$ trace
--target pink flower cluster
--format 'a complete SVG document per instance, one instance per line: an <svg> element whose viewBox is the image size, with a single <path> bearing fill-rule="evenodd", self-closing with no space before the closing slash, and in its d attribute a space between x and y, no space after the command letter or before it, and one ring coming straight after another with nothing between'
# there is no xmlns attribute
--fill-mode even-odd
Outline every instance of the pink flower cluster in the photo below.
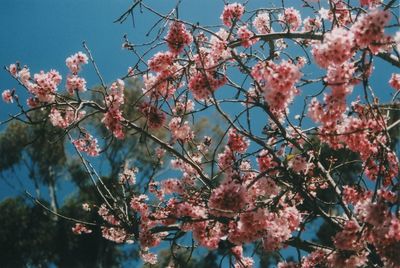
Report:
<svg viewBox="0 0 400 268"><path fill-rule="evenodd" d="M136 182L136 175L138 171L138 169L136 168L131 168L125 167L123 171L119 175L119 183L122 184L128 183L132 185L134 185Z"/></svg>
<svg viewBox="0 0 400 268"><path fill-rule="evenodd" d="M215 35L211 36L210 41L211 47L209 51L212 60L209 65L214 65L220 60L225 60L229 58L230 56L231 48L228 47L228 42L229 34L226 30L221 28L218 32L215 33ZM206 60L208 60L208 57L205 57ZM232 36L229 38L232 39ZM204 61L204 56L203 59Z"/></svg>
<svg viewBox="0 0 400 268"><path fill-rule="evenodd" d="M329 0L329 3L334 7L328 10L323 8L321 8L320 13L322 18L327 19L331 21L335 21L339 26L343 26L348 24L352 22L352 14L348 5L346 1L342 0Z"/></svg>
<svg viewBox="0 0 400 268"><path fill-rule="evenodd" d="M320 18L319 17L315 18L313 18L307 17L303 22L304 27L304 31L309 32L313 32L319 30L322 26L322 22Z"/></svg>
<svg viewBox="0 0 400 268"><path fill-rule="evenodd" d="M181 85L177 82L173 82L181 73L183 69L178 63L174 63L176 55L170 52L159 52L153 57L148 61L149 69L157 73L155 75L151 73L143 76L145 87L143 90L143 93L151 98L157 99L161 97L167 99L171 97L175 92L176 88Z"/></svg>
<svg viewBox="0 0 400 268"><path fill-rule="evenodd" d="M140 256L142 260L146 263L148 263L152 265L153 265L157 264L158 260L157 261L157 256L156 254L147 252L148 253L141 253Z"/></svg>
<svg viewBox="0 0 400 268"><path fill-rule="evenodd" d="M67 77L66 84L66 88L70 95L73 95L74 91L76 90L80 92L82 92L86 91L86 81L84 78L76 76L77 75L68 75Z"/></svg>
<svg viewBox="0 0 400 268"><path fill-rule="evenodd" d="M147 96L151 98L157 99L161 97L167 99L173 95L176 90L175 86L171 80L169 75L170 71L165 71L156 75L152 74L152 73L144 75L143 78L145 88L143 88L143 93Z"/></svg>
<svg viewBox="0 0 400 268"><path fill-rule="evenodd" d="M263 12L257 14L253 21L253 25L259 34L267 34L272 32L272 29L270 25L270 20L269 15L267 12Z"/></svg>
<svg viewBox="0 0 400 268"><path fill-rule="evenodd" d="M76 112L73 108L69 107L66 107L65 110L61 111L57 108L53 107L50 112L49 117L50 121L53 126L59 127L64 129L68 127L73 123L83 118L86 113L84 112L86 111L80 111Z"/></svg>
<svg viewBox="0 0 400 268"><path fill-rule="evenodd" d="M348 259L357 259L359 262L364 261L365 263L367 253L366 248L367 244L373 245L376 249L381 257L385 267L396 267L400 266L400 261L397 253L400 247L400 219L390 211L390 205L396 202L396 194L387 190L382 190L378 191L379 200L375 202L371 202L372 192L363 192L348 187L345 192L346 196L346 200L354 206L354 212L357 218L360 223L356 223L353 219L346 222L345 227L341 232L337 233L334 239L335 245L341 250L351 251L358 254ZM328 259L331 263L335 257L337 262L339 256L335 256ZM361 223L364 223L363 228L359 227Z"/></svg>
<svg viewBox="0 0 400 268"><path fill-rule="evenodd" d="M124 95L125 85L122 80L119 79L111 85L109 89L108 95L106 96L105 103L108 111L104 115L102 121L108 129L112 132L115 137L119 139L123 139L125 135L122 128L121 122L123 119L123 117L121 109L121 105L124 104Z"/></svg>
<svg viewBox="0 0 400 268"><path fill-rule="evenodd" d="M27 85L27 84L31 77L30 78L30 73L28 68L25 67L21 69L18 73L19 74L17 74L20 80L23 85Z"/></svg>
<svg viewBox="0 0 400 268"><path fill-rule="evenodd" d="M11 75L19 80L34 97L28 99L27 102L28 106L32 107L36 107L40 102L49 103L54 102L56 92L60 83L62 79L61 75L55 70L51 70L48 72L40 71L40 73L34 74L33 80L31 79L30 70L26 67L20 68L18 64L11 64L8 68ZM3 101L5 96L8 100L7 90L5 94L3 91Z"/></svg>
<svg viewBox="0 0 400 268"><path fill-rule="evenodd" d="M189 125L189 122L186 121L182 123L182 118L178 117L173 117L170 121L168 126L170 131L173 138L173 139L183 141L191 140L194 136L194 134Z"/></svg>
<svg viewBox="0 0 400 268"><path fill-rule="evenodd" d="M149 128L152 129L156 129L160 128L164 125L166 120L166 116L164 112L155 106L154 106L149 103L143 103L140 108L141 113L143 114L146 119L146 123Z"/></svg>
<svg viewBox="0 0 400 268"><path fill-rule="evenodd" d="M366 6L373 7L382 3L382 0L360 0L360 5L362 6Z"/></svg>
<svg viewBox="0 0 400 268"><path fill-rule="evenodd" d="M92 233L92 230L89 229L84 225L80 223L76 223L74 227L72 227L72 231L74 234L78 234L79 235L85 233L85 234Z"/></svg>
<svg viewBox="0 0 400 268"><path fill-rule="evenodd" d="M215 75L210 72L208 72L205 74L199 71L195 71L197 72L191 76L188 86L192 93L194 97L198 100L202 100L206 99L218 88L222 86L226 83L226 79L225 76L219 77L216 78Z"/></svg>
<svg viewBox="0 0 400 268"><path fill-rule="evenodd" d="M243 254L243 247L241 246L236 246L232 248L231 247L231 252L232 252L235 258L235 263L234 268L252 268L254 264L254 259L250 257L244 257Z"/></svg>
<svg viewBox="0 0 400 268"><path fill-rule="evenodd" d="M84 152L90 156L98 156L100 151L99 147L98 146L97 139L87 133L85 133L84 137L73 141L72 142L76 148L80 151Z"/></svg>
<svg viewBox="0 0 400 268"><path fill-rule="evenodd" d="M226 26L231 27L234 21L236 23L241 17L245 11L244 6L238 3L233 3L225 6L222 14L220 18Z"/></svg>
<svg viewBox="0 0 400 268"><path fill-rule="evenodd" d="M266 150L262 150L259 154L257 158L257 162L259 167L259 170L262 172L269 171L267 170L273 169L278 166L278 163L274 160L272 155ZM270 173L273 174L273 173L274 172Z"/></svg>
<svg viewBox="0 0 400 268"><path fill-rule="evenodd" d="M182 115L190 113L194 111L194 108L195 104L192 100L183 98L180 98L180 99L176 101L175 106L173 109L173 113L176 115Z"/></svg>
<svg viewBox="0 0 400 268"><path fill-rule="evenodd" d="M246 207L247 201L247 192L245 187L238 181L236 181L229 177L227 177L220 185L218 188L214 189L212 193L208 202L208 206L210 209L209 213L216 216L220 216L231 217L238 213Z"/></svg>
<svg viewBox="0 0 400 268"><path fill-rule="evenodd" d="M296 31L301 25L301 17L299 11L295 9L292 7L288 8L285 8L282 14L280 14L279 19L282 22L287 25L289 30L292 31Z"/></svg>
<svg viewBox="0 0 400 268"><path fill-rule="evenodd" d="M330 32L325 34L323 43L313 45L312 53L317 64L322 67L325 68L332 64L340 65L352 57L355 53L354 49L354 35L352 31L349 31L343 28L335 28Z"/></svg>
<svg viewBox="0 0 400 268"><path fill-rule="evenodd" d="M161 72L166 70L172 66L177 56L170 52L157 52L148 62L149 69L155 72Z"/></svg>
<svg viewBox="0 0 400 268"><path fill-rule="evenodd" d="M373 53L377 53L382 50L386 50L391 47L389 46L392 41L391 36L385 36L384 31L384 27L390 19L390 13L386 10L373 9L366 14L361 15L356 22L352 25L351 30L353 32L356 44L361 48L369 47Z"/></svg>
<svg viewBox="0 0 400 268"><path fill-rule="evenodd" d="M66 65L69 69L72 74L71 74L67 76L66 84L66 88L70 95L73 95L74 91L76 90L80 92L86 91L86 81L84 78L80 77L76 74L81 70L81 65L89 63L88 62L88 58L85 53L79 52L73 55L72 55L66 59Z"/></svg>
<svg viewBox="0 0 400 268"><path fill-rule="evenodd" d="M252 75L262 87L264 94L264 98L273 111L280 117L282 116L281 112L285 110L294 97L300 91L293 85L300 79L302 75L298 67L290 61L283 60L279 65L271 61L257 63L252 70Z"/></svg>
<svg viewBox="0 0 400 268"><path fill-rule="evenodd" d="M185 26L182 22L175 21L171 23L169 31L166 37L166 40L170 51L174 54L178 54L182 52L185 46L190 44L193 42L193 38L191 34L187 31Z"/></svg>
<svg viewBox="0 0 400 268"><path fill-rule="evenodd" d="M231 223L228 239L232 242L238 245L256 240L262 238L264 250L273 251L282 247L282 243L291 237L291 233L297 228L301 221L301 216L299 212L295 207L287 206L277 213L268 211L267 209L258 209L254 212L244 213L240 215L240 221Z"/></svg>
<svg viewBox="0 0 400 268"><path fill-rule="evenodd" d="M113 225L114 226L119 226L120 224L120 220L117 219L110 211L107 207L106 204L102 204L98 210L98 214L109 224Z"/></svg>
<svg viewBox="0 0 400 268"><path fill-rule="evenodd" d="M240 26L237 32L238 37L241 39L241 44L244 48L248 48L254 44L258 41L257 38L251 38L254 36L253 32L252 32L248 29L246 25Z"/></svg>
<svg viewBox="0 0 400 268"><path fill-rule="evenodd" d="M288 161L288 167L292 169L295 172L299 174L306 174L313 168L313 164L308 162L306 158L300 155L297 155Z"/></svg>
<svg viewBox="0 0 400 268"><path fill-rule="evenodd" d="M55 70L52 70L48 72L41 71L39 74L34 74L34 82L27 80L25 85L29 91L31 93L41 102L45 102L50 103L55 100L55 94L62 79L61 75Z"/></svg>
<svg viewBox="0 0 400 268"><path fill-rule="evenodd" d="M237 133L237 131L233 128L231 128L228 132L228 142L227 144L230 149L235 152L241 153L241 154L245 153L250 143L248 139Z"/></svg>
<svg viewBox="0 0 400 268"><path fill-rule="evenodd" d="M106 239L107 239L116 243L122 243L126 241L127 237L126 231L122 228L114 227L102 227L102 236Z"/></svg>
<svg viewBox="0 0 400 268"><path fill-rule="evenodd" d="M88 62L88 58L85 53L79 52L72 55L66 59L66 66L68 67L72 74L76 75L81 69L81 65L89 63Z"/></svg>

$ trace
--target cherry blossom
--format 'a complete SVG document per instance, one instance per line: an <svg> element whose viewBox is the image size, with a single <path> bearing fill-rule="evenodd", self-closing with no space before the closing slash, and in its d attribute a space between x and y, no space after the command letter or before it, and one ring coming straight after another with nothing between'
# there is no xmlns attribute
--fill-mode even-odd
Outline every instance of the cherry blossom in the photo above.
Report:
<svg viewBox="0 0 400 268"><path fill-rule="evenodd" d="M400 74L392 74L391 79L390 78L389 83L392 87L393 88L398 91L400 90Z"/></svg>
<svg viewBox="0 0 400 268"><path fill-rule="evenodd" d="M2 93L2 98L4 102L9 103L13 103L13 99L12 92L11 90L4 90Z"/></svg>
<svg viewBox="0 0 400 268"><path fill-rule="evenodd" d="M269 14L266 12L261 12L257 14L253 21L253 25L259 34L267 34L271 32L272 30L270 26L270 21Z"/></svg>
<svg viewBox="0 0 400 268"><path fill-rule="evenodd" d="M177 22L173 22L170 26L170 28L166 38L167 43L170 50L173 54L178 54L182 52L183 50L185 45L189 45L193 40L192 36L190 34L186 29L185 25L183 23Z"/></svg>
<svg viewBox="0 0 400 268"><path fill-rule="evenodd" d="M244 8L241 4L237 3L233 3L225 6L222 14L221 17L220 17L224 24L229 27L232 26L232 23L235 22L240 19L244 12Z"/></svg>
<svg viewBox="0 0 400 268"><path fill-rule="evenodd" d="M72 74L76 75L81 69L81 65L83 64L87 64L88 62L88 58L85 53L79 52L72 55L66 59L66 66L68 67Z"/></svg>
<svg viewBox="0 0 400 268"><path fill-rule="evenodd" d="M289 8L287 8L282 12L284 13L279 16L279 20L286 24L289 28L291 31L295 31L300 27L301 23L301 17L299 11L295 9L292 7Z"/></svg>
<svg viewBox="0 0 400 268"><path fill-rule="evenodd" d="M72 232L75 234L79 234L77 235L83 234L87 234L92 233L92 230L89 229L84 225L80 223L76 223L74 227L72 228Z"/></svg>

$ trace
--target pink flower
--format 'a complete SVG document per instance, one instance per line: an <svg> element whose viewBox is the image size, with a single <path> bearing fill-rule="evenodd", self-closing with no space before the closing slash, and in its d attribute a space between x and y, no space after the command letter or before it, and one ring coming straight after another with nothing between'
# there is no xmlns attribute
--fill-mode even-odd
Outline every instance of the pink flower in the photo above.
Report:
<svg viewBox="0 0 400 268"><path fill-rule="evenodd" d="M157 255L152 253L146 252L148 253L141 253L140 256L142 260L146 263L148 263L152 265L156 265L158 261L157 259Z"/></svg>
<svg viewBox="0 0 400 268"><path fill-rule="evenodd" d="M216 62L220 60L224 60L228 59L231 55L230 54L231 49L228 46L228 42L229 32L224 29L220 28L218 32L215 33L215 35L211 36L210 41L211 46L211 50L209 52L214 62L215 61ZM202 57L204 62L204 58L208 59L206 58L208 57ZM232 36L229 38L232 39Z"/></svg>
<svg viewBox="0 0 400 268"><path fill-rule="evenodd" d="M269 14L266 12L262 12L264 13L258 13L254 20L253 21L253 25L259 34L267 34L271 32L270 21Z"/></svg>
<svg viewBox="0 0 400 268"><path fill-rule="evenodd" d="M97 139L90 135L91 134L86 133L84 137L77 140L73 140L72 142L76 148L80 151L85 152L87 155L92 156L98 156L100 151L100 150L97 143Z"/></svg>
<svg viewBox="0 0 400 268"><path fill-rule="evenodd" d="M343 230L337 233L334 238L334 243L337 248L343 250L352 250L356 251L362 249L364 245L363 244L359 237L358 233L361 228L360 227L357 222L350 220L351 221L347 221L345 225Z"/></svg>
<svg viewBox="0 0 400 268"><path fill-rule="evenodd" d="M170 52L157 52L148 62L149 69L155 72L161 72L169 68L173 63L175 59L175 57L177 56Z"/></svg>
<svg viewBox="0 0 400 268"><path fill-rule="evenodd" d="M34 97L29 97L31 98L28 98L26 102L29 107L32 108L38 107L40 104L40 100L39 102L38 98Z"/></svg>
<svg viewBox="0 0 400 268"><path fill-rule="evenodd" d="M237 32L238 37L241 39L241 45L245 48L247 48L251 46L257 42L257 40L256 38L252 38L254 35L245 25L240 27L239 28Z"/></svg>
<svg viewBox="0 0 400 268"><path fill-rule="evenodd" d="M315 61L320 67L326 68L332 64L340 65L349 59L353 56L355 51L353 50L354 46L354 35L352 31L349 31L343 28L334 28L333 30L325 35L323 43L317 44L314 45L312 51Z"/></svg>
<svg viewBox="0 0 400 268"><path fill-rule="evenodd" d="M75 90L81 92L87 91L86 90L86 80L83 78L79 77L76 75L68 75L67 77L66 84L66 88L70 95L73 95Z"/></svg>
<svg viewBox="0 0 400 268"><path fill-rule="evenodd" d="M212 74L208 72L205 76L202 72L196 72L195 74L191 76L188 86L192 93L194 97L198 100L203 100L208 98L211 94L214 91L218 88L222 86L226 83L226 79L224 76L220 77L216 77Z"/></svg>
<svg viewBox="0 0 400 268"><path fill-rule="evenodd" d="M13 93L14 89L13 91L9 90L4 90L2 93L2 97L4 102L9 103L13 103Z"/></svg>
<svg viewBox="0 0 400 268"><path fill-rule="evenodd" d="M279 19L281 21L287 25L291 31L295 31L300 27L301 23L301 17L299 11L295 9L292 7L288 8L286 8L283 13L284 14L280 14Z"/></svg>
<svg viewBox="0 0 400 268"><path fill-rule="evenodd" d="M246 205L247 201L247 197L246 190L239 182L231 180L230 178L226 178L224 182L217 188L213 190L213 191L208 202L208 205L210 209L210 213L214 215L219 216L231 217L243 209Z"/></svg>
<svg viewBox="0 0 400 268"><path fill-rule="evenodd" d="M277 116L282 116L281 111L285 110L298 92L298 89L294 87L295 83L300 79L302 75L298 67L290 61L283 60L279 65L271 61L257 63L252 70L252 74L262 86L264 93L264 97L269 106L276 112Z"/></svg>
<svg viewBox="0 0 400 268"><path fill-rule="evenodd" d="M182 119L179 117L175 117L173 118L172 118L169 124L169 128L173 138L178 140L185 141L192 139L194 137L194 133L192 132L188 122L186 121L183 123L181 123Z"/></svg>
<svg viewBox="0 0 400 268"><path fill-rule="evenodd" d="M389 83L395 90L399 91L400 89L400 74L395 74L393 73L390 80L389 79Z"/></svg>
<svg viewBox="0 0 400 268"><path fill-rule="evenodd" d="M298 155L289 160L288 165L289 168L294 169L292 170L299 174L307 174L307 173L310 169L312 166L311 162L310 164L308 163L306 158L300 155Z"/></svg>
<svg viewBox="0 0 400 268"><path fill-rule="evenodd" d="M245 153L250 143L246 138L239 134L237 132L235 129L231 128L228 133L228 139L229 137L228 144L227 144L231 150L240 153Z"/></svg>
<svg viewBox="0 0 400 268"><path fill-rule="evenodd" d="M232 22L236 21L240 19L244 12L244 6L238 3L233 3L225 6L222 14L220 18L226 26L230 27L232 26Z"/></svg>
<svg viewBox="0 0 400 268"><path fill-rule="evenodd" d="M17 77L17 73L18 69L16 64L10 64L8 68L9 71L13 77Z"/></svg>
<svg viewBox="0 0 400 268"><path fill-rule="evenodd" d="M158 98L162 97L166 99L170 98L176 90L176 85L172 82L179 73L178 66L174 65L168 67L168 68L154 75L151 73L143 76L145 88L143 89L143 93L151 98Z"/></svg>
<svg viewBox="0 0 400 268"><path fill-rule="evenodd" d="M72 74L77 74L81 69L81 65L83 64L87 64L88 62L88 58L85 53L79 52L73 55L72 55L66 59L66 66L68 67Z"/></svg>
<svg viewBox="0 0 400 268"><path fill-rule="evenodd" d="M127 237L126 231L124 229L115 227L107 228L109 227L102 227L102 236L106 239L112 241L116 243L124 243Z"/></svg>
<svg viewBox="0 0 400 268"><path fill-rule="evenodd" d="M91 211L90 205L88 203L84 203L83 202L82 207L83 210L89 212L87 211Z"/></svg>
<svg viewBox="0 0 400 268"><path fill-rule="evenodd" d="M303 25L304 23L304 31L308 32L315 31L316 31L322 27L322 22L320 18L319 17L315 18L312 18L308 17L304 20Z"/></svg>
<svg viewBox="0 0 400 268"><path fill-rule="evenodd" d="M23 68L18 72L18 76L22 84L27 85L31 77L30 78L30 73L28 68L25 67Z"/></svg>
<svg viewBox="0 0 400 268"><path fill-rule="evenodd" d="M72 227L72 230L74 234L78 234L79 235L83 233L92 233L92 230L89 229L84 225L80 223L76 223L74 227Z"/></svg>
<svg viewBox="0 0 400 268"><path fill-rule="evenodd" d="M372 7L378 5L382 3L382 0L360 0L360 5L363 6L367 6Z"/></svg>
<svg viewBox="0 0 400 268"><path fill-rule="evenodd" d="M273 156L266 151L267 150L262 150L257 158L258 165L261 172L267 171L269 169L273 169L273 168L278 166L278 164L277 162L273 160Z"/></svg>
<svg viewBox="0 0 400 268"><path fill-rule="evenodd" d="M55 98L55 94L58 89L57 87L61 82L62 78L60 74L55 70L51 70L46 73L42 70L40 73L34 74L34 83L27 81L25 85L28 89L30 93L31 93L41 102L53 102Z"/></svg>
<svg viewBox="0 0 400 268"><path fill-rule="evenodd" d="M317 265L323 262L326 257L325 255L326 253L322 250L316 250L309 254L309 255L302 258L302 268L312 268L317 267Z"/></svg>
<svg viewBox="0 0 400 268"><path fill-rule="evenodd" d="M118 79L116 82L112 83L109 89L109 94L107 95L105 100L107 108L108 109L103 118L102 121L108 130L110 130L116 138L121 139L125 137L121 123L122 120L124 119L122 114L121 107L124 103L124 95L125 85L122 80Z"/></svg>
<svg viewBox="0 0 400 268"><path fill-rule="evenodd" d="M388 10L373 9L366 14L361 15L357 21L352 25L351 30L354 35L356 43L360 48L364 48L369 47L374 53L378 53L381 50L385 50L390 47L391 38L389 36L385 36L384 31L384 27L390 19L390 14Z"/></svg>
<svg viewBox="0 0 400 268"><path fill-rule="evenodd" d="M185 26L182 22L175 21L171 23L169 31L166 37L166 39L168 46L170 50L173 54L178 54L182 52L184 48L185 45L189 45L193 42L193 38L191 34L187 31Z"/></svg>
<svg viewBox="0 0 400 268"><path fill-rule="evenodd" d="M194 109L195 103L191 100L189 99L187 100L183 98L180 98L180 99L176 101L175 106L173 109L174 114L181 115L189 113L193 111L194 111Z"/></svg>
<svg viewBox="0 0 400 268"><path fill-rule="evenodd" d="M149 128L152 129L156 129L160 128L164 125L166 120L166 116L164 112L156 107L152 105L149 103L143 103L140 108L141 113L143 114L146 119L146 123Z"/></svg>
<svg viewBox="0 0 400 268"><path fill-rule="evenodd" d="M130 203L131 208L135 211L142 214L142 218L143 216L148 214L148 206L146 203L146 202L148 199L147 195L142 194L142 195L137 196L133 196Z"/></svg>
<svg viewBox="0 0 400 268"><path fill-rule="evenodd" d="M61 111L54 107L53 107L50 112L49 117L50 121L52 124L54 126L62 128L66 128L76 121L80 120L85 115L85 111L79 111L77 115L77 118L75 118L75 112L71 107L67 107L64 111Z"/></svg>
<svg viewBox="0 0 400 268"><path fill-rule="evenodd" d="M107 222L112 225L120 225L120 221L112 214L111 214L109 210L106 206L105 204L102 204L98 210L98 214Z"/></svg>

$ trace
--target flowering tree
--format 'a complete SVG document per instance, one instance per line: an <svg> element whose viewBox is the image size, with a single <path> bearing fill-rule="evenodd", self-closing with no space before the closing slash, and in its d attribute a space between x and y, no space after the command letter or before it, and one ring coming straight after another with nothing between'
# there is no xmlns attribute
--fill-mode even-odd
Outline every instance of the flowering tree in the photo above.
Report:
<svg viewBox="0 0 400 268"><path fill-rule="evenodd" d="M165 15L143 0L137 1L116 21L123 22L138 9L160 18L152 29L159 28L155 38L144 44L133 44L126 35L123 47L137 55L137 63L112 84L106 85L88 47L65 60L69 71L65 80L65 91L61 90L62 76L55 70L41 71L32 76L28 67L13 63L6 69L29 95L26 106L21 100L20 90L5 90L2 95L5 102L15 102L21 111L6 121L18 119L29 125L47 121L61 130L71 143L102 201L97 204L83 204L83 210L95 210L103 219L102 223L81 222L77 219L72 231L77 234L90 233L94 228L101 229L104 238L119 243L138 243L143 262L154 264L158 261L154 248L168 240L172 252L168 267L176 266L174 252L183 247L191 251L199 247L224 250L230 265L237 267L253 267L253 253L244 251L244 245L254 245L252 250L277 251L290 246L298 251L298 262L287 262L283 257L278 267L400 267L400 230L399 165L389 132L400 124L391 117L388 109L397 109L400 89L400 74L393 74L388 84L380 85L378 95L373 87L375 62L383 62L394 69L400 67L400 32L389 34L400 25L396 12L398 1L362 0L358 2L337 0L321 1L303 0L301 11L285 5L286 1L252 10L247 8L247 3L228 3L221 9L221 26L205 26L182 20L178 17L179 4ZM149 148L154 156L153 171L139 182L136 177L139 171L126 160L112 188L104 183L89 160L106 152L115 140L123 144L126 137L140 135L140 142L157 144L157 148ZM192 128L199 116L217 114L224 120L225 131L219 139L203 136ZM334 230L331 244L310 242L310 228L317 220ZM135 101L125 101L125 80L132 77L143 79L143 94ZM87 93L86 80L78 73L90 61L101 82L100 89L91 89L91 97ZM96 139L96 132L86 122L100 114L99 122L109 130L102 140ZM332 151L345 151L352 154L352 159L326 158L326 148ZM385 105L379 104L379 96L393 94L391 102ZM158 173L165 163L177 172ZM349 180L341 171L350 169L354 173ZM41 118L33 118L32 113L39 110L45 115ZM160 135L159 129L168 130L168 135ZM302 20L300 11L311 16Z"/></svg>

